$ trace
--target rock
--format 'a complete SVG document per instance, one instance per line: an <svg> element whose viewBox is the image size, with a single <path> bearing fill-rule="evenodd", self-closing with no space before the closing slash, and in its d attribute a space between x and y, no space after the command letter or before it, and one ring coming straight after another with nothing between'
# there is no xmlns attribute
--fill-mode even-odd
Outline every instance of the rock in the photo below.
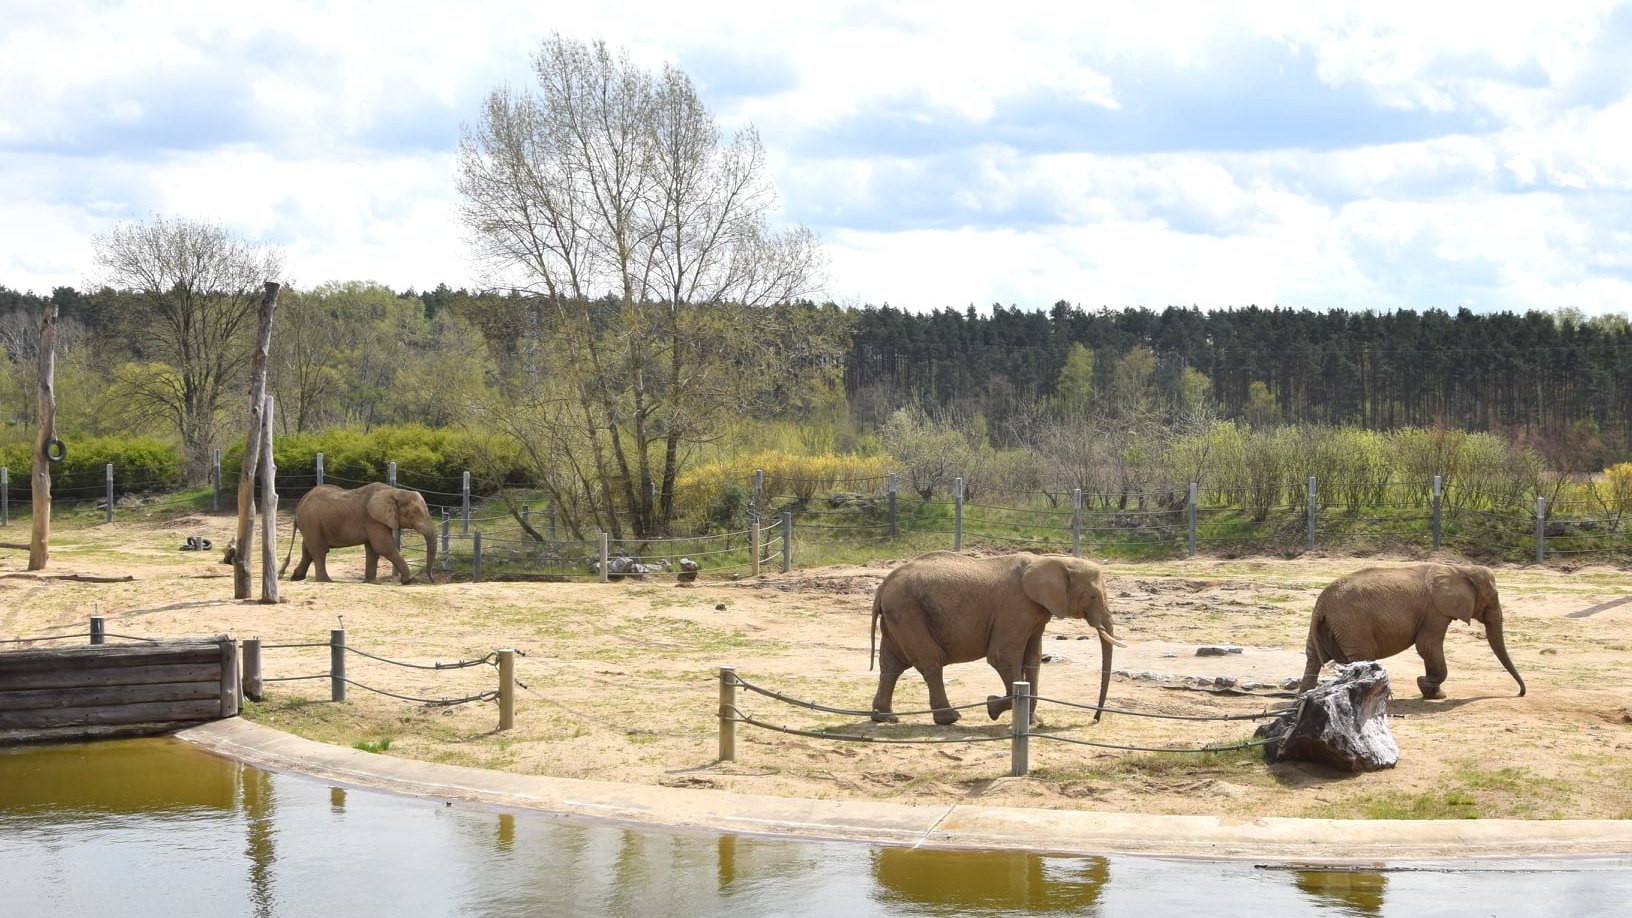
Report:
<svg viewBox="0 0 1632 918"><path fill-rule="evenodd" d="M1198 647L1195 655L1204 657L1207 656L1221 656L1229 654L1239 654L1243 653L1243 648L1235 645L1209 645Z"/></svg>
<svg viewBox="0 0 1632 918"><path fill-rule="evenodd" d="M1169 651L1162 654L1162 658L1166 659L1169 658L1177 658L1177 653Z"/></svg>
<svg viewBox="0 0 1632 918"><path fill-rule="evenodd" d="M1263 747L1266 762L1311 761L1355 773L1393 767L1398 761L1399 749L1387 726L1387 701L1391 694L1387 672L1376 662L1364 661L1338 666L1335 680L1305 692L1291 711L1259 727L1254 738L1272 740Z"/></svg>
<svg viewBox="0 0 1632 918"><path fill-rule="evenodd" d="M715 607L715 611L726 611L727 607L725 603L718 603Z"/></svg>
<svg viewBox="0 0 1632 918"><path fill-rule="evenodd" d="M1214 677L1212 681L1212 686L1220 688L1231 688L1236 686L1237 682L1236 677L1228 675L1220 675Z"/></svg>

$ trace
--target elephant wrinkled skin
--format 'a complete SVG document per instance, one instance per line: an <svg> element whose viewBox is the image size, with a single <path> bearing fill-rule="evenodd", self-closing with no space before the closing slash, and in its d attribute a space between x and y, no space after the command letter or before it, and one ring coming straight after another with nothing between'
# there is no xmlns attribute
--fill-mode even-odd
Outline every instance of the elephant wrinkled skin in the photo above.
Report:
<svg viewBox="0 0 1632 918"><path fill-rule="evenodd" d="M295 529L302 537L302 556L290 580L303 580L310 565L315 565L317 581L332 582L326 571L325 559L330 548L365 545L365 582L376 582L379 557L387 558L404 585L411 581L412 573L397 547L393 533L400 529L414 529L426 539L426 578L434 582L433 571L436 557L436 529L425 502L418 492L380 483L373 483L354 489L344 489L331 485L319 485L305 495L295 510Z"/></svg>
<svg viewBox="0 0 1632 918"><path fill-rule="evenodd" d="M1448 673L1442 644L1451 620L1483 622L1494 655L1518 684L1520 697L1527 690L1508 654L1505 643L1502 610L1492 572L1484 566L1425 563L1397 567L1363 569L1339 578L1324 589L1316 601L1306 643L1306 668L1299 691L1308 691L1316 684L1320 667L1327 661L1345 663L1386 658L1414 646L1425 663L1426 675L1416 680L1424 698L1443 698L1441 687Z"/></svg>
<svg viewBox="0 0 1632 918"><path fill-rule="evenodd" d="M886 576L874 596L873 629L883 631L877 654L880 676L871 719L882 723L898 720L891 707L897 678L908 668L916 668L926 681L936 724L952 724L960 718L946 697L942 670L945 665L985 659L1003 680L1005 696L989 696L987 710L993 720L1012 707L1012 685L1024 679L1037 692L1043 632L1051 617L1080 617L1096 628L1102 641L1102 674L1098 705L1103 708L1110 676L1114 633L1102 570L1091 562L1069 556L1020 554L991 557L972 557L950 552L932 552L909 561Z"/></svg>

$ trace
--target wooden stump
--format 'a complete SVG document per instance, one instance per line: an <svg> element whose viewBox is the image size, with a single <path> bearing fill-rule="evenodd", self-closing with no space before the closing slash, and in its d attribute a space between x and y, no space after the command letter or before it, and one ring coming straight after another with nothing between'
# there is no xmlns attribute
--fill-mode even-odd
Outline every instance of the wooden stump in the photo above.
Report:
<svg viewBox="0 0 1632 918"><path fill-rule="evenodd" d="M1276 720L1260 726L1254 737L1272 739L1264 748L1266 762L1309 761L1352 772L1375 771L1397 765L1399 749L1387 725L1387 701L1391 694L1387 672L1376 662L1364 661L1339 666L1336 680L1303 693L1294 709Z"/></svg>

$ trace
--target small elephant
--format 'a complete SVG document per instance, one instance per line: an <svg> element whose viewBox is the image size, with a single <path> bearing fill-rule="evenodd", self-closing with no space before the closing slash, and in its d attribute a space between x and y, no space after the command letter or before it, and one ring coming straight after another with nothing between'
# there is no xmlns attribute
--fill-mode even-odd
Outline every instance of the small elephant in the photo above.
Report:
<svg viewBox="0 0 1632 918"><path fill-rule="evenodd" d="M1483 622L1488 640L1498 660L1518 684L1520 697L1525 694L1526 686L1508 655L1504 639L1502 610L1492 572L1484 566L1423 563L1397 567L1362 569L1334 581L1323 590L1316 602L1306 643L1306 667L1299 691L1307 691L1316 685L1319 670L1326 661L1345 663L1386 658L1414 646L1424 661L1426 674L1416 680L1424 698L1444 698L1441 686L1448 673L1442 644L1451 620Z"/></svg>
<svg viewBox="0 0 1632 918"><path fill-rule="evenodd" d="M375 583L380 556L389 560L403 584L410 583L412 575L395 542L394 533L400 529L412 529L420 533L426 540L426 577L433 582L437 542L435 526L423 497L417 492L381 483L371 483L355 489L344 489L331 485L318 485L302 498L295 511L295 531L302 535L302 557L290 579L296 581L304 580L309 566L315 564L317 581L332 582L326 571L325 559L330 548L365 545L365 582ZM287 555L282 569L287 569L289 561ZM292 554L293 532L289 549Z"/></svg>
<svg viewBox="0 0 1632 918"><path fill-rule="evenodd" d="M903 564L887 576L874 594L873 637L882 629L882 640L877 646L879 683L872 707L874 722L897 721L891 707L897 678L908 668L917 668L927 683L935 722L947 726L960 718L947 699L942 672L944 665L985 659L1003 680L1005 696L988 696L987 712L993 720L1012 707L1013 682L1027 680L1037 692L1043 632L1051 617L1079 617L1095 627L1102 641L1102 672L1096 721L1104 704L1111 672L1112 645L1125 646L1115 639L1102 570L1091 562L1073 557L1022 553L991 557L972 557L944 551L928 553Z"/></svg>

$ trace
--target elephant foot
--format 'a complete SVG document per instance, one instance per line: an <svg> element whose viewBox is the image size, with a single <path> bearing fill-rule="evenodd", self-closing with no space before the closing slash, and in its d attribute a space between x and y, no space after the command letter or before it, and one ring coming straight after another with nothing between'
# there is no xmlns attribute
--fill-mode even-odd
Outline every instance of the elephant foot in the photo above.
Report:
<svg viewBox="0 0 1632 918"><path fill-rule="evenodd" d="M1006 696L989 695L987 701L987 708L990 719L996 721L1005 711L1012 709L1012 700Z"/></svg>
<svg viewBox="0 0 1632 918"><path fill-rule="evenodd" d="M958 711L950 709L936 709L934 713L933 718L936 724L944 726L950 725L957 722L962 718Z"/></svg>
<svg viewBox="0 0 1632 918"><path fill-rule="evenodd" d="M875 709L871 715L871 720L876 723L895 723L899 722L899 716L889 711L881 711Z"/></svg>
<svg viewBox="0 0 1632 918"><path fill-rule="evenodd" d="M1424 699L1444 699L1446 696L1439 684L1430 682L1423 677L1418 677L1417 682L1420 691Z"/></svg>

